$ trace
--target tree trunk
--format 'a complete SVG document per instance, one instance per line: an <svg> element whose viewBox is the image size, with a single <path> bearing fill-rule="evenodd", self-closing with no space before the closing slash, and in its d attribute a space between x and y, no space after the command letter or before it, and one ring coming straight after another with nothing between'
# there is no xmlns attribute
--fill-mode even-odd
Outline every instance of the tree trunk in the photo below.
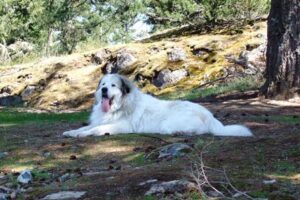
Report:
<svg viewBox="0 0 300 200"><path fill-rule="evenodd" d="M45 49L45 53L47 57L50 56L50 49L53 43L53 30L50 26L48 29L48 33L47 42Z"/></svg>
<svg viewBox="0 0 300 200"><path fill-rule="evenodd" d="M292 98L300 94L300 0L272 0L270 14L268 20L268 43L267 52L266 81L261 89L261 93L267 98L276 99L287 99Z"/></svg>

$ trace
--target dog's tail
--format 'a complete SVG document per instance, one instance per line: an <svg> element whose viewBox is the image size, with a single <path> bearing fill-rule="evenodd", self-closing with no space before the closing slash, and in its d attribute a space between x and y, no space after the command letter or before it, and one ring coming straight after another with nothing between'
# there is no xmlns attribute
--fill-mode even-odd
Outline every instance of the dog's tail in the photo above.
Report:
<svg viewBox="0 0 300 200"><path fill-rule="evenodd" d="M242 125L228 125L224 126L220 121L213 117L210 120L208 128L209 128L209 132L217 136L240 136L244 137L251 136L253 135L251 131L246 127Z"/></svg>

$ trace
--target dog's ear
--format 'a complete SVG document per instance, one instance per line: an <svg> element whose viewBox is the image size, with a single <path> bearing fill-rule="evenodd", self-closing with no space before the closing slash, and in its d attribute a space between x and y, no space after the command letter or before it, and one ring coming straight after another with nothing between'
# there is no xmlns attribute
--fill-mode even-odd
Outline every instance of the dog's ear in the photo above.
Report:
<svg viewBox="0 0 300 200"><path fill-rule="evenodd" d="M125 79L127 78L121 77L120 76L121 84L121 90L123 95L125 95L129 93L130 93L131 89L131 85L129 81L130 80Z"/></svg>

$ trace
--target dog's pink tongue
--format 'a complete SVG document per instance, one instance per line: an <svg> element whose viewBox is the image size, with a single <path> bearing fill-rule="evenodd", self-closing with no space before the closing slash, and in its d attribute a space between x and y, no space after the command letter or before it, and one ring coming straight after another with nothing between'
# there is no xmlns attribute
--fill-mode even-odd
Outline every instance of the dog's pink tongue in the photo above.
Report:
<svg viewBox="0 0 300 200"><path fill-rule="evenodd" d="M108 98L104 98L102 99L101 108L103 112L108 112L110 108L110 103Z"/></svg>

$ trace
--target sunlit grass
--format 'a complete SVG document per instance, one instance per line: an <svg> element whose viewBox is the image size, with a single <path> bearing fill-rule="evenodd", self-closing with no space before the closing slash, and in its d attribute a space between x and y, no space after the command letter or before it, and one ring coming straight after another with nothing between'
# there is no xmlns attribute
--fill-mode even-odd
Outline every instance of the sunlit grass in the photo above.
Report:
<svg viewBox="0 0 300 200"><path fill-rule="evenodd" d="M179 91L161 95L160 97L163 99L169 99L173 100L177 99L188 100L194 100L200 98L228 93L229 92L236 91L243 92L248 90L257 89L261 87L262 82L257 80L257 78L250 76L252 77L238 78L228 83L215 86L211 87L199 88L188 90Z"/></svg>
<svg viewBox="0 0 300 200"><path fill-rule="evenodd" d="M295 115L292 116L288 115L272 115L268 116L260 116L250 117L253 118L255 120L259 121L263 121L267 120L273 122L285 123L290 124L300 124L300 117Z"/></svg>
<svg viewBox="0 0 300 200"><path fill-rule="evenodd" d="M29 123L43 123L60 122L64 121L71 122L83 122L87 120L88 118L89 113L88 112L68 113L36 113L22 112L18 112L11 110L7 109L3 109L5 110L0 110L0 126L3 127L8 127L13 125L17 125Z"/></svg>

